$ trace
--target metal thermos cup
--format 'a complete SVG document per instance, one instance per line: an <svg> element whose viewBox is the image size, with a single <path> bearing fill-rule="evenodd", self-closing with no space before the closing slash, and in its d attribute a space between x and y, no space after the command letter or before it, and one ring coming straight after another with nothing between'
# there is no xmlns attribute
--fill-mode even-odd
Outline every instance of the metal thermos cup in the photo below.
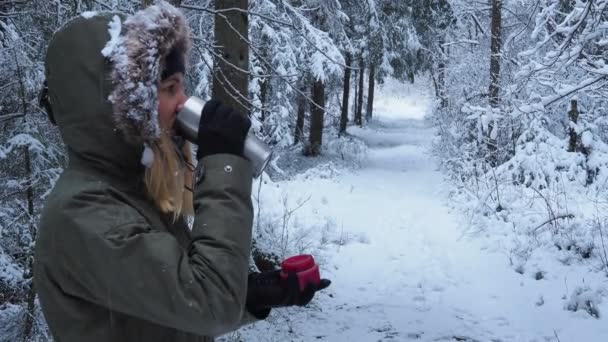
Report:
<svg viewBox="0 0 608 342"><path fill-rule="evenodd" d="M197 97L193 96L186 101L183 109L178 113L177 118L178 133L191 142L196 144L198 139L198 130L203 108L206 102ZM252 134L248 134L244 147L244 157L251 161L253 169L253 177L257 178L263 171L270 160L273 151L263 141Z"/></svg>

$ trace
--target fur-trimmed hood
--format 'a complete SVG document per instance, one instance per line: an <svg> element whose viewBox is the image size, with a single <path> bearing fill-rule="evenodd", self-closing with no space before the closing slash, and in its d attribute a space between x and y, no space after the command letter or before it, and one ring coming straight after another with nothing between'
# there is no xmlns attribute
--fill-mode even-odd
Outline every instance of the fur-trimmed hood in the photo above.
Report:
<svg viewBox="0 0 608 342"><path fill-rule="evenodd" d="M177 9L163 1L157 1L156 5L150 7L131 16L122 25L119 17L114 17L110 25L111 39L101 53L113 62L111 77L114 87L109 99L113 103L115 120L118 127L130 137L136 137L140 135L144 142L150 143L159 138L157 86L160 81L166 56L174 49L182 53L184 60L190 48L190 31L185 18Z"/></svg>
<svg viewBox="0 0 608 342"><path fill-rule="evenodd" d="M50 104L64 141L70 153L70 161L78 159L106 172L114 172L123 177L130 171L142 173L141 157L145 145L149 145L158 139L160 132L158 118L158 101L157 90L163 70L164 59L175 47L182 53L185 60L190 48L190 32L185 18L179 10L164 1L156 1L155 5L129 16L119 13L103 12L83 15L71 20L55 33L49 44L45 66Z"/></svg>

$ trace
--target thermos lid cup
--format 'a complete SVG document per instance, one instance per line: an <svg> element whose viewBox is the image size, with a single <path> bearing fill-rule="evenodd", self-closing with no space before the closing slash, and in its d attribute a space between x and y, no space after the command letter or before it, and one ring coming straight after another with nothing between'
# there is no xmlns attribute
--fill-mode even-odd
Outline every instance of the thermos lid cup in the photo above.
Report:
<svg viewBox="0 0 608 342"><path fill-rule="evenodd" d="M308 269L315 265L314 259L312 255L308 255L304 254L305 255L296 255L284 260L282 263L282 269L286 272L296 272Z"/></svg>
<svg viewBox="0 0 608 342"><path fill-rule="evenodd" d="M282 269L280 275L282 279L287 279L290 273L295 272L297 276L300 290L303 291L310 283L317 285L320 283L320 274L318 265L316 264L312 255L297 255L284 260L281 265Z"/></svg>

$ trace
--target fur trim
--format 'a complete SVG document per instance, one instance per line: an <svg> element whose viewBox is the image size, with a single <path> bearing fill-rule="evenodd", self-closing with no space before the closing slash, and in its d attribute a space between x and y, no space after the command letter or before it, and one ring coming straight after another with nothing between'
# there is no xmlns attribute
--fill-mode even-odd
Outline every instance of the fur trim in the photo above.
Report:
<svg viewBox="0 0 608 342"><path fill-rule="evenodd" d="M111 80L114 87L108 99L112 102L115 124L127 137L137 143L146 143L150 145L157 140L160 135L158 112L158 85L161 79L165 57L175 48L183 53L184 61L190 49L190 31L185 16L173 6L164 1L156 1L155 5L138 12L127 18L121 26L119 17L115 17L114 21L110 23L110 30L111 39L103 50L103 54L112 62Z"/></svg>

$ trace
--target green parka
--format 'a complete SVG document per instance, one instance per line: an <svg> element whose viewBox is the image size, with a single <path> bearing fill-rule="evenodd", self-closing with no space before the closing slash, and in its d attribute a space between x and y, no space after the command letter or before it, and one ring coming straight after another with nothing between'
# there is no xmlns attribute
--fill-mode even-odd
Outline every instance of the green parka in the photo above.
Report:
<svg viewBox="0 0 608 342"><path fill-rule="evenodd" d="M195 217L192 229L182 220L173 223L171 217L162 214L148 197L142 182L144 167L142 163L143 142L150 141L150 122L129 114L130 107L123 113L107 99L113 88L110 76L115 65L100 53L111 39L108 27L114 17L114 30L119 18L123 32L130 30L132 39L151 33L158 41L151 43L140 39L156 59L147 60L153 73L131 65L131 70L140 70L135 83L154 84L160 72L159 66L170 45L189 38L183 36L185 20L173 7L162 4L149 11L139 22L150 21L155 31L151 32L133 20L124 22L124 16L105 13L73 19L54 35L47 52L46 73L52 112L68 151L69 163L47 199L41 218L36 244L34 285L38 292L42 309L57 342L162 341L172 342L207 341L256 319L245 310L252 221L251 186L252 171L249 161L233 155L211 155L199 161L194 189ZM137 91L131 88L131 92L112 96L125 96L123 103L138 103Z"/></svg>

